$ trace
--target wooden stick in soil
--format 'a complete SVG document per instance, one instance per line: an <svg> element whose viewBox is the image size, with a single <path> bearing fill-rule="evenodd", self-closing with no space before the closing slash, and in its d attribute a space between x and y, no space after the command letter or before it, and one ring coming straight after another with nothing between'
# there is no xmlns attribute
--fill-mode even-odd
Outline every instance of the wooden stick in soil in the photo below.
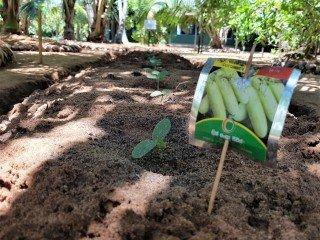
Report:
<svg viewBox="0 0 320 240"><path fill-rule="evenodd" d="M210 214L211 214L214 204L214 203L218 189L218 187L220 180L222 172L225 159L227 151L229 144L229 140L225 140L223 147L222 153L221 155L219 164L218 168L214 182L213 186L209 203L208 212Z"/></svg>
<svg viewBox="0 0 320 240"><path fill-rule="evenodd" d="M229 140L225 140L222 151L218 167L211 194L207 213L211 214L213 209L216 196L217 195L218 187L222 173L223 168L225 159L229 144ZM253 55L255 50L256 44L254 44L251 50L249 58L246 65L245 70L244 78L246 79L249 75L250 66L251 66L253 59Z"/></svg>

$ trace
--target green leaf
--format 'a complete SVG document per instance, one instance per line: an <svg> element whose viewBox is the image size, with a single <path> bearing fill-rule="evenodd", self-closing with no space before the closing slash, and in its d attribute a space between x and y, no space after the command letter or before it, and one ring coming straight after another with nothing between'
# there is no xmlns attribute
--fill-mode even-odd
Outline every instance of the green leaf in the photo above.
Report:
<svg viewBox="0 0 320 240"><path fill-rule="evenodd" d="M170 74L171 73L167 70L163 70L162 72L161 70L161 74L166 75L164 76L169 76Z"/></svg>
<svg viewBox="0 0 320 240"><path fill-rule="evenodd" d="M163 140L167 135L170 131L171 127L171 122L169 118L164 118L164 119L159 122L158 122L153 131L152 135L152 139L156 141L161 140Z"/></svg>
<svg viewBox="0 0 320 240"><path fill-rule="evenodd" d="M158 77L154 75L150 74L147 74L147 78L150 79L154 80L158 80Z"/></svg>
<svg viewBox="0 0 320 240"><path fill-rule="evenodd" d="M169 72L166 70L162 71L157 74L158 79L162 81L168 76L169 76Z"/></svg>
<svg viewBox="0 0 320 240"><path fill-rule="evenodd" d="M144 156L148 153L156 146L156 142L152 140L147 139L142 141L137 145L134 148L132 152L132 157L135 158L140 158Z"/></svg>
<svg viewBox="0 0 320 240"><path fill-rule="evenodd" d="M161 139L162 140L158 140L156 145L158 149L161 149L162 150L166 148L166 142L165 141Z"/></svg>
<svg viewBox="0 0 320 240"><path fill-rule="evenodd" d="M155 58L154 56L150 58L149 61L152 66L159 66L163 63L162 62L161 60L156 58L156 56Z"/></svg>

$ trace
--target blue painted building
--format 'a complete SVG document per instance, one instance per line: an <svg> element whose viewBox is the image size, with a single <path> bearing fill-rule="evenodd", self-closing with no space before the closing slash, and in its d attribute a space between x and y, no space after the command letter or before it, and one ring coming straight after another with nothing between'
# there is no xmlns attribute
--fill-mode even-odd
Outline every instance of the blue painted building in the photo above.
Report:
<svg viewBox="0 0 320 240"><path fill-rule="evenodd" d="M183 44L197 45L197 43L199 35L198 30L198 26L194 25L191 25L186 28L182 28L179 26L172 31L170 37L170 42L168 43L175 44ZM204 45L208 45L210 41L210 37L206 34L203 34L202 44Z"/></svg>

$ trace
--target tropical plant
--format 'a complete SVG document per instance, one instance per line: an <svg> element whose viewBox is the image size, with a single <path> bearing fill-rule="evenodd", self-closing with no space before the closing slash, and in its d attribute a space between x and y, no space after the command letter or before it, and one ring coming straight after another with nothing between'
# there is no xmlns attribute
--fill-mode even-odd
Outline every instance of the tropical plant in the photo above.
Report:
<svg viewBox="0 0 320 240"><path fill-rule="evenodd" d="M23 14L27 14L30 19L36 19L38 27L38 43L39 59L39 63L42 64L43 62L43 46L42 41L43 31L42 29L43 13L45 5L44 6L45 0L30 0L26 2L21 6L21 13Z"/></svg>
<svg viewBox="0 0 320 240"><path fill-rule="evenodd" d="M135 146L132 152L132 157L135 158L140 158L144 157L144 156L155 148L162 150L166 147L166 144L165 139L168 134L170 131L171 127L171 123L170 119L166 118L165 118L158 122L153 131L152 135L152 139L147 139L140 142L139 144Z"/></svg>
<svg viewBox="0 0 320 240"><path fill-rule="evenodd" d="M64 22L62 21L63 11L63 10L60 5L54 4L51 3L46 1L43 8L42 15L42 28L43 36L45 37L49 37L53 38L60 39L63 37L64 29ZM37 35L38 29L38 22L31 18L29 30L30 35Z"/></svg>
<svg viewBox="0 0 320 240"><path fill-rule="evenodd" d="M289 43L293 48L297 48L300 46L304 46L304 51L306 56L310 58L313 53L316 55L319 49L320 37L320 22L314 20L320 18L320 2L317 0L302 1L300 0L284 0L281 4L281 9L283 28L287 31L283 31L281 37Z"/></svg>
<svg viewBox="0 0 320 240"><path fill-rule="evenodd" d="M76 3L75 6L75 12L74 23L76 35L76 39L79 40L86 40L89 34L90 30L89 20L85 9L84 6L79 3Z"/></svg>
<svg viewBox="0 0 320 240"><path fill-rule="evenodd" d="M226 1L220 0L211 1L213 0L196 0L195 8L193 9L192 20L198 25L200 29L200 33L203 32L207 33L211 39L210 45L215 48L221 48L222 46L221 40L219 36L219 31L223 26L227 25L228 21L233 18L233 14L231 14L234 10L235 6L239 3L235 0Z"/></svg>
<svg viewBox="0 0 320 240"><path fill-rule="evenodd" d="M165 1L147 0L130 0L129 5L128 16L126 20L126 29L132 29L133 34L132 35L133 40L139 42L155 44L161 42L168 42L171 30L180 24L184 25L186 22L186 13L189 11L187 6L180 0L174 0L169 2ZM156 30L149 32L145 29L144 25L145 19L155 20L157 21Z"/></svg>
<svg viewBox="0 0 320 240"><path fill-rule="evenodd" d="M3 20L3 24L2 31L5 33L18 33L19 31L19 19L18 15L19 11L19 0L2 0L2 4L0 6L0 13Z"/></svg>
<svg viewBox="0 0 320 240"><path fill-rule="evenodd" d="M229 24L235 32L237 42L241 42L244 47L246 41L252 42L259 43L263 46L267 44L278 44L279 40L279 36L282 31L281 27L280 14L280 2L276 0L268 0L270 1L260 0L251 1L249 0L242 0L235 8L234 18L230 19Z"/></svg>
<svg viewBox="0 0 320 240"><path fill-rule="evenodd" d="M14 60L14 55L11 49L10 50L10 46L5 43L4 42L0 40L0 67L2 67L6 65Z"/></svg>

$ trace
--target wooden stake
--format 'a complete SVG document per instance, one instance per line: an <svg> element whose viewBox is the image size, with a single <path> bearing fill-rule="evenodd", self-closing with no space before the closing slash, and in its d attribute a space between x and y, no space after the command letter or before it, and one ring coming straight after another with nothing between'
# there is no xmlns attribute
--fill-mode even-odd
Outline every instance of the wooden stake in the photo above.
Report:
<svg viewBox="0 0 320 240"><path fill-rule="evenodd" d="M226 155L229 144L229 140L225 140L221 155L220 160L218 167L218 168L214 182L213 186L209 203L208 212L210 214L211 214L214 204L214 203L218 189L218 187L220 180Z"/></svg>
<svg viewBox="0 0 320 240"><path fill-rule="evenodd" d="M222 173L224 163L229 144L229 140L225 140L222 151L218 167L211 194L207 213L211 214L213 209L214 204L218 189L218 187ZM252 47L245 69L244 78L247 79L249 74L249 72L253 59L253 55L256 47L256 43L254 43L254 44ZM228 119L225 120L228 121Z"/></svg>

